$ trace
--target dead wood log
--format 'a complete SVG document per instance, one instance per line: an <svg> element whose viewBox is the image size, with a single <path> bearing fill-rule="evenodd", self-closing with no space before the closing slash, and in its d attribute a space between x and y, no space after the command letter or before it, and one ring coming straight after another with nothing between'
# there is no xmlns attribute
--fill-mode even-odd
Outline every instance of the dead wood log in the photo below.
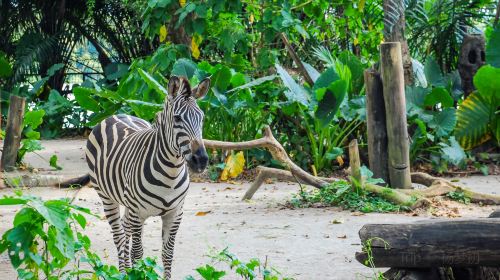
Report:
<svg viewBox="0 0 500 280"><path fill-rule="evenodd" d="M426 221L407 224L370 224L363 226L359 232L360 239L365 246L365 252L356 252L356 259L366 265L370 255L371 263L374 267L389 267L412 268L435 267L499 266L500 261L500 218L488 218L487 219L449 220ZM369 255L367 251L368 247L372 251Z"/></svg>
<svg viewBox="0 0 500 280"><path fill-rule="evenodd" d="M452 184L450 181L424 173L420 172L415 172L411 174L411 178L414 183L421 184L429 187L424 189L418 190L413 189L405 190L400 190L400 191L410 195L427 197L427 198L445 195L451 192L455 191L462 192L471 199L471 202L484 204L491 205L500 205L500 196L491 194L486 194L475 192L469 189Z"/></svg>

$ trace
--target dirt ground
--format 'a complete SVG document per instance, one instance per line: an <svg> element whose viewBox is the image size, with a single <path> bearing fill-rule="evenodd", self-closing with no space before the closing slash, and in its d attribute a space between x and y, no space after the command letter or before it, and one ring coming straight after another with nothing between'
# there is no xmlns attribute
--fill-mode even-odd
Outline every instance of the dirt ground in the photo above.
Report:
<svg viewBox="0 0 500 280"><path fill-rule="evenodd" d="M284 275L298 279L364 279L373 275L374 271L358 263L354 258L354 253L362 248L357 233L363 225L369 223L400 223L433 218L431 213L422 213L418 216L407 214L369 214L361 215L335 208L288 209L282 206L299 189L296 184L280 183L268 184L258 191L251 201L240 201L249 183L222 184L206 183L192 183L185 205L184 216L178 235L175 251L173 271L173 279L181 279L190 274L194 275L195 268L210 261L206 254L214 247L219 250L228 247L230 252L245 260L255 257L265 260ZM81 140L56 140L43 142L45 150L36 155L28 155L26 161L43 173L61 174L70 177L86 173L86 167L84 160L83 147L85 142ZM91 217L85 233L90 236L94 248L106 262L116 263L116 253L107 221ZM93 212L102 214L100 201L92 189L86 187L79 190L65 190L54 188L33 188L24 192L50 199L65 197L76 197L75 202L82 206L90 208ZM144 238L145 256L156 256L160 259L161 237L161 226L159 218L152 218L146 221ZM466 178L460 178L458 183L475 190L487 193L500 193L500 176L475 176ZM497 208L490 206L463 205L453 202L445 202L456 216L467 217L485 217ZM15 213L18 208L14 206L0 207L0 235L10 228ZM15 279L16 275L5 254L0 256L0 279ZM63 171L52 171L47 161L54 152L58 155ZM13 193L8 189L2 189L0 196ZM196 212L209 212L203 216L197 216ZM236 279L233 275L224 279ZM334 219L342 223L333 223Z"/></svg>

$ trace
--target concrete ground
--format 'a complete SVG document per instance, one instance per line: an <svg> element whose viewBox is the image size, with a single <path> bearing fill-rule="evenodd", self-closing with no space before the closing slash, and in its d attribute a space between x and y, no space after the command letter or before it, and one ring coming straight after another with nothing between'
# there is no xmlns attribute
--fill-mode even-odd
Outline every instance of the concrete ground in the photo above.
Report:
<svg viewBox="0 0 500 280"><path fill-rule="evenodd" d="M364 279L373 275L374 271L358 263L354 258L355 252L362 249L357 233L365 223L397 223L410 222L423 219L429 219L432 215L425 213L415 216L408 214L367 214L363 215L335 208L288 209L283 206L299 188L296 184L278 183L264 185L249 202L240 200L250 183L223 184L205 183L193 183L185 203L185 212L176 243L173 270L173 279L181 279L190 274L195 275L195 268L210 261L206 254L214 247L219 250L228 247L230 251L244 261L255 257L265 260L284 275L298 279ZM26 162L45 173L62 174L69 177L85 173L86 167L83 157L84 140L57 140L43 142L45 150L36 155L28 155ZM90 216L90 223L85 232L92 241L93 247L106 263L117 264L116 253L107 221ZM24 191L48 199L64 197L75 197L75 203L102 215L101 204L95 192L90 188L85 187L80 190L66 190L54 188L34 188ZM146 221L144 236L145 256L161 256L161 224L159 218L152 218ZM500 193L500 176L475 176L459 179L458 183L484 193ZM487 217L496 207L469 205L465 206L457 204L457 216L466 217ZM13 218L18 207L12 206L2 206L0 210L0 235L11 227ZM5 254L0 256L0 279L15 279L16 275ZM50 166L42 158L48 159L54 152L58 155L63 171L50 171ZM0 196L13 193L11 189L2 189ZM208 212L205 216L196 216L197 212ZM238 279L232 274L223 279Z"/></svg>

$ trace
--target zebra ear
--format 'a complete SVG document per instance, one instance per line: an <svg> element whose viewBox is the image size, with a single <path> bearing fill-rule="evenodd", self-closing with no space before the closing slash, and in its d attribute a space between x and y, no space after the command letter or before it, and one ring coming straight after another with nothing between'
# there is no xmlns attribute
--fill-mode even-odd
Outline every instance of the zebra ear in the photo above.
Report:
<svg viewBox="0 0 500 280"><path fill-rule="evenodd" d="M207 93L210 88L210 79L208 78L206 78L200 82L199 85L192 90L192 96L196 98L197 99L203 98Z"/></svg>
<svg viewBox="0 0 500 280"><path fill-rule="evenodd" d="M177 94L180 87L180 79L176 76L171 76L168 85L168 93L170 97L176 97Z"/></svg>

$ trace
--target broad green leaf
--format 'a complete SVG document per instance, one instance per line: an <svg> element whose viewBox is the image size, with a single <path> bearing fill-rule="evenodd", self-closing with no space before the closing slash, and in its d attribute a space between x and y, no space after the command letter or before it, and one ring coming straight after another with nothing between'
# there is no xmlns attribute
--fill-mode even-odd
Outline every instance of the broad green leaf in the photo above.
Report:
<svg viewBox="0 0 500 280"><path fill-rule="evenodd" d="M80 87L78 87L72 90L76 101L83 109L94 112L98 112L101 111L99 104L93 96L92 97L93 90L88 88Z"/></svg>
<svg viewBox="0 0 500 280"><path fill-rule="evenodd" d="M436 135L437 137L441 137L449 135L453 130L455 127L457 121L456 118L455 109L453 108L446 108L442 110L442 111L435 114L434 117L430 123L429 121L429 127L435 130L436 131Z"/></svg>
<svg viewBox="0 0 500 280"><path fill-rule="evenodd" d="M474 77L473 81L475 86L479 92L479 94L483 96L487 99L494 97L495 99L500 100L500 68L496 68L489 65L485 65L479 69Z"/></svg>
<svg viewBox="0 0 500 280"><path fill-rule="evenodd" d="M318 106L316 110L315 115L322 125L325 126L331 122L334 118L337 112L347 93L347 85L345 81L341 80L337 80L330 85L325 91L324 95L318 103Z"/></svg>
<svg viewBox="0 0 500 280"><path fill-rule="evenodd" d="M320 73L311 65L305 62L302 62L303 65L309 75L313 81L314 83L320 77Z"/></svg>
<svg viewBox="0 0 500 280"><path fill-rule="evenodd" d="M67 219L69 216L69 210L64 206L65 202L63 201L51 200L44 202L40 200L31 200L28 204L32 207L41 215L42 215L49 224L54 226L58 230L63 231L67 226L68 228Z"/></svg>
<svg viewBox="0 0 500 280"><path fill-rule="evenodd" d="M12 197L3 196L5 197L1 198L0 199L0 205L11 205L26 204L27 202L27 200L22 198Z"/></svg>
<svg viewBox="0 0 500 280"><path fill-rule="evenodd" d="M141 69L138 69L138 72L143 79L148 85L149 87L153 89L157 92L163 95L163 97L169 96L168 95L168 91L154 78L148 73Z"/></svg>
<svg viewBox="0 0 500 280"><path fill-rule="evenodd" d="M40 141L39 140L31 139L25 139L21 140L21 147L18 152L18 161L22 161L26 153L42 150L43 148Z"/></svg>
<svg viewBox="0 0 500 280"><path fill-rule="evenodd" d="M434 58L430 57L426 60L424 71L428 83L429 83L434 86L446 86L443 75L438 64L437 63Z"/></svg>
<svg viewBox="0 0 500 280"><path fill-rule="evenodd" d="M457 140L464 149L467 150L471 149L491 139L491 135L489 130L490 112L492 111L491 104L477 91L470 94L467 99L462 102L457 110L457 123L455 131L455 136Z"/></svg>
<svg viewBox="0 0 500 280"><path fill-rule="evenodd" d="M224 92L226 91L230 84L231 78L232 77L231 70L226 66L222 66L212 75L211 82L219 91Z"/></svg>
<svg viewBox="0 0 500 280"><path fill-rule="evenodd" d="M405 90L406 103L407 103L407 109L409 106L408 107L409 104L413 104L416 106L420 108L424 108L425 99L429 92L429 89L421 87L411 87L407 86Z"/></svg>
<svg viewBox="0 0 500 280"><path fill-rule="evenodd" d="M83 229L85 229L87 222L85 216L81 215L83 214L78 213L74 213L73 215L72 213L72 216L78 223L81 227Z"/></svg>
<svg viewBox="0 0 500 280"><path fill-rule="evenodd" d="M425 106L430 106L432 107L438 104L442 104L442 107L452 107L454 103L454 101L447 90L441 87L436 87L432 89L431 93L425 96L424 103Z"/></svg>
<svg viewBox="0 0 500 280"><path fill-rule="evenodd" d="M487 63L495 67L496 67L500 68L500 24L497 24L496 28L495 28L491 34L488 44L486 48L486 63Z"/></svg>
<svg viewBox="0 0 500 280"><path fill-rule="evenodd" d="M313 89L314 90L327 87L334 82L340 79L339 75L337 73L334 68L329 68L321 74L315 82Z"/></svg>
<svg viewBox="0 0 500 280"><path fill-rule="evenodd" d="M32 231L31 223L24 223L7 231L4 236L8 244L8 255L14 268L18 268L23 262L25 258L21 258L20 253L23 253L24 257L28 257L30 247L33 245L34 237Z"/></svg>
<svg viewBox="0 0 500 280"><path fill-rule="evenodd" d="M443 159L455 165L458 165L466 159L466 155L464 151L457 141L456 141L455 137L450 137L449 141L450 143L448 144L444 143L440 143L442 155Z"/></svg>
<svg viewBox="0 0 500 280"><path fill-rule="evenodd" d="M183 76L188 78L189 80L193 76L197 68L197 66L194 62L190 60L185 58L180 58L182 59L177 60L173 66L172 70L171 75Z"/></svg>
<svg viewBox="0 0 500 280"><path fill-rule="evenodd" d="M278 64L274 64L282 81L288 90L285 91L285 95L289 101L293 102L297 102L307 106L309 103L310 98L306 90L295 81L288 73L285 69Z"/></svg>
<svg viewBox="0 0 500 280"><path fill-rule="evenodd" d="M265 82L274 80L277 76L278 75L269 75L271 76L267 76L256 79L250 82L240 86L232 89L226 92L227 93L228 93L245 89L249 88L265 83Z"/></svg>
<svg viewBox="0 0 500 280"><path fill-rule="evenodd" d="M43 123L43 118L45 114L45 111L42 109L39 110L29 111L25 113L23 124L24 127L31 126L32 129L36 129L39 125Z"/></svg>
<svg viewBox="0 0 500 280"><path fill-rule="evenodd" d="M148 102L137 100L126 100L127 104L131 107L137 117L147 120L151 120L155 118L156 113L162 110L164 106L161 104L159 104Z"/></svg>

